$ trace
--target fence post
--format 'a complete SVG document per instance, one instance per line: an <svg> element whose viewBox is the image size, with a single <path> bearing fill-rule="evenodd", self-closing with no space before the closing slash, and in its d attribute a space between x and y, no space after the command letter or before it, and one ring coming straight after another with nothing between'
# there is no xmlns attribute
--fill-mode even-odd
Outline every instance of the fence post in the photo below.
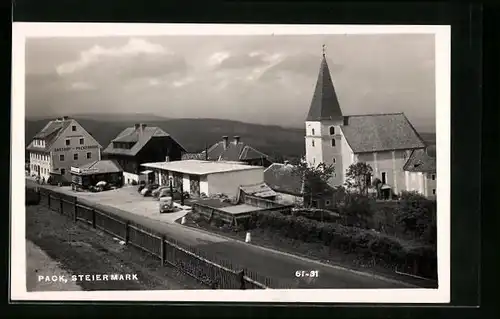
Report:
<svg viewBox="0 0 500 319"><path fill-rule="evenodd" d="M92 227L95 228L96 228L96 210L94 209L90 210L92 211Z"/></svg>
<svg viewBox="0 0 500 319"><path fill-rule="evenodd" d="M129 242L129 229L130 231L129 224L131 222L127 221L126 221L125 226L125 244L128 244Z"/></svg>
<svg viewBox="0 0 500 319"><path fill-rule="evenodd" d="M245 289L245 283L244 274L244 270L241 270L238 274L239 279L240 283L240 289Z"/></svg>
<svg viewBox="0 0 500 319"><path fill-rule="evenodd" d="M77 220L77 199L78 198L74 197L73 205L74 211L74 221L76 224Z"/></svg>
<svg viewBox="0 0 500 319"><path fill-rule="evenodd" d="M63 200L62 196L59 196L60 206L60 213L63 214Z"/></svg>
<svg viewBox="0 0 500 319"><path fill-rule="evenodd" d="M165 265L166 253L166 245L165 236L161 236L161 265L163 266Z"/></svg>

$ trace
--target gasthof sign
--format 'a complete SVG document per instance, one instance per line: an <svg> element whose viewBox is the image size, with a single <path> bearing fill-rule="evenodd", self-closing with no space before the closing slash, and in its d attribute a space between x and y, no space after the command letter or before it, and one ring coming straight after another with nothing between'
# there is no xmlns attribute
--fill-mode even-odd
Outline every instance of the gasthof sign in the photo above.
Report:
<svg viewBox="0 0 500 319"><path fill-rule="evenodd" d="M75 150L78 151L80 150L95 149L99 147L96 145L90 145L88 146L80 146L74 147L56 148L55 147L54 152L67 152L71 150Z"/></svg>

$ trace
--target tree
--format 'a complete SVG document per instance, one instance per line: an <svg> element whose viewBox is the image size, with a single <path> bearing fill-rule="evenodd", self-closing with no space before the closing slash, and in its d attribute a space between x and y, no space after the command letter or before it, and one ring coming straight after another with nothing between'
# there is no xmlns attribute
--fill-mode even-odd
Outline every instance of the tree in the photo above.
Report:
<svg viewBox="0 0 500 319"><path fill-rule="evenodd" d="M404 231L412 233L417 237L421 238L424 237L428 237L426 239L431 242L435 241L435 237L436 213L436 202L428 199L420 193L411 191L413 192L402 192L400 202L399 211L397 215L397 221L404 227Z"/></svg>
<svg viewBox="0 0 500 319"><path fill-rule="evenodd" d="M335 172L335 166L321 163L316 166L310 166L304 161L300 161L294 168L293 174L300 176L302 179L304 187L303 191L305 196L309 198L309 206L312 206L312 202L313 198L319 195L329 192L331 188L328 183L333 176Z"/></svg>
<svg viewBox="0 0 500 319"><path fill-rule="evenodd" d="M373 170L371 166L363 162L356 162L358 163L351 164L348 169L346 173L346 181L345 183L347 188L353 188L358 190L360 194L367 194L370 186L370 178L372 175Z"/></svg>

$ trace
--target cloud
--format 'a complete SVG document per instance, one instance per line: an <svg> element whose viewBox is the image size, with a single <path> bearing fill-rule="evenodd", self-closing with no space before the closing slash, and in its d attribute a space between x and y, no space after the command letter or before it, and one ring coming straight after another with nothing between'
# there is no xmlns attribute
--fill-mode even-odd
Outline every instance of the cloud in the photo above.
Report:
<svg viewBox="0 0 500 319"><path fill-rule="evenodd" d="M91 90L95 88L94 86L89 83L85 82L75 82L70 85L70 89L77 91L82 91Z"/></svg>
<svg viewBox="0 0 500 319"><path fill-rule="evenodd" d="M172 86L175 87L182 87L194 82L195 81L194 78L190 77L188 77L183 79L177 80L172 82Z"/></svg>
<svg viewBox="0 0 500 319"><path fill-rule="evenodd" d="M152 43L142 39L134 38L130 38L128 43L120 47L104 48L98 45L96 45L91 48L80 53L79 59L61 64L56 69L57 73L60 75L70 74L81 70L98 63L104 59L127 57L131 57L143 54L156 55L172 54L160 45Z"/></svg>
<svg viewBox="0 0 500 319"><path fill-rule="evenodd" d="M246 53L235 54L231 54L227 52L217 52L210 56L208 60L208 64L215 67L220 70L246 69L251 68L264 67L264 68L275 63L282 58L282 54L278 53L269 53L262 51L253 51Z"/></svg>
<svg viewBox="0 0 500 319"><path fill-rule="evenodd" d="M80 52L78 59L60 64L56 68L56 72L60 77L70 79L75 82L89 82L91 78L94 84L99 83L103 85L110 85L122 83L133 79L144 78L159 77L173 73L177 73L181 74L185 72L187 67L185 59L164 46L146 40L135 38L131 38L127 43L121 46L106 47L95 45L89 49Z"/></svg>

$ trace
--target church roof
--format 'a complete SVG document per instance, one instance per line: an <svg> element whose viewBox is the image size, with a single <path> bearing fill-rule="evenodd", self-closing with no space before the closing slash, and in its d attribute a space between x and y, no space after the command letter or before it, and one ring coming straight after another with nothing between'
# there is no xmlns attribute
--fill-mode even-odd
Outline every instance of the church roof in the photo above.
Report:
<svg viewBox="0 0 500 319"><path fill-rule="evenodd" d="M325 120L342 119L342 114L335 89L332 81L328 65L325 56L323 56L316 85L306 121L316 121Z"/></svg>
<svg viewBox="0 0 500 319"><path fill-rule="evenodd" d="M344 137L354 153L374 152L409 149L420 149L426 146L424 142L412 125L403 113L392 113L388 114L380 114L358 115L348 116L344 117L344 125L341 127Z"/></svg>

